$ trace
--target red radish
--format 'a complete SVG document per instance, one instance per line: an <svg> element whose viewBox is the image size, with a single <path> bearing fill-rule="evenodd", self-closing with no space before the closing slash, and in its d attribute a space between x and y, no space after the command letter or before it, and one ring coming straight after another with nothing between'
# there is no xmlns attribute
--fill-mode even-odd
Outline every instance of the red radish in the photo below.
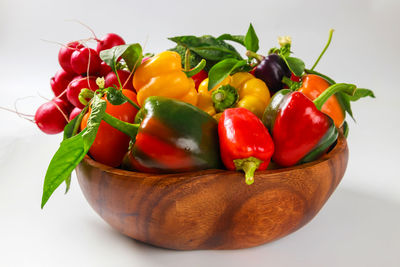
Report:
<svg viewBox="0 0 400 267"><path fill-rule="evenodd" d="M40 130L47 134L55 134L59 133L63 131L65 126L68 122L66 117L70 110L70 109L67 103L60 99L56 98L41 105L36 112L34 118L36 123Z"/></svg>
<svg viewBox="0 0 400 267"><path fill-rule="evenodd" d="M119 35L112 33L107 33L100 41L99 39L96 50L100 55L100 51L104 50L109 49L115 46L122 45L126 44L124 40Z"/></svg>
<svg viewBox="0 0 400 267"><path fill-rule="evenodd" d="M101 77L105 77L109 72L113 72L112 71L111 67L107 65L104 61L102 61L100 67L99 76Z"/></svg>
<svg viewBox="0 0 400 267"><path fill-rule="evenodd" d="M66 111L65 115L71 114L70 113L74 108L74 106L67 100L61 99L57 97L56 97L52 99L53 102L57 104L58 107L62 108L63 112L64 110Z"/></svg>
<svg viewBox="0 0 400 267"><path fill-rule="evenodd" d="M76 41L68 43L66 46L61 47L61 48L59 51L58 58L60 66L67 72L72 73L74 73L70 63L71 56L74 51L84 47L83 45Z"/></svg>
<svg viewBox="0 0 400 267"><path fill-rule="evenodd" d="M68 85L67 92L67 98L75 107L82 108L85 106L79 101L79 95L82 89L87 88L93 91L97 90L98 89L98 85L96 83L96 77L86 77L82 78L75 79Z"/></svg>
<svg viewBox="0 0 400 267"><path fill-rule="evenodd" d="M76 74L69 73L64 70L65 69L60 69L60 70L56 72L55 76L51 78L50 83L53 92L55 96L59 96L61 94L65 91L68 85L76 76ZM60 97L66 100L67 98L66 93L65 93Z"/></svg>
<svg viewBox="0 0 400 267"><path fill-rule="evenodd" d="M77 116L79 115L82 110L83 109L77 108L79 107L75 107L71 112L69 116L69 120L71 121L72 120Z"/></svg>
<svg viewBox="0 0 400 267"><path fill-rule="evenodd" d="M130 72L126 70L117 70L118 75L121 82L121 85L125 87L123 89L129 89L134 91L134 89L132 81L132 77L133 75L130 76ZM113 72L109 72L105 78L105 88L110 87L114 87L119 88L121 87L119 83L116 74ZM126 80L129 78L129 81Z"/></svg>
<svg viewBox="0 0 400 267"><path fill-rule="evenodd" d="M95 50L90 48L84 47L72 53L70 61L70 64L74 72L78 74L86 74L91 75L96 74L100 71L101 60L98 54ZM88 71L88 65L89 67L89 73L87 73Z"/></svg>

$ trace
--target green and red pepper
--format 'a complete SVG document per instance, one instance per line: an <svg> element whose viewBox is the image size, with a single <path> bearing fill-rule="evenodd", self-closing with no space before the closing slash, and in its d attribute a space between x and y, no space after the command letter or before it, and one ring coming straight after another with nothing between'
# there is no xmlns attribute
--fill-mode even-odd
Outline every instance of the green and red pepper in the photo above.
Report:
<svg viewBox="0 0 400 267"><path fill-rule="evenodd" d="M105 116L104 120L117 129L124 132L130 136L135 140L128 153L124 162L131 169L147 172L158 173L172 173L214 168L220 168L221 164L218 146L217 123L211 116L192 105L183 102L168 98L152 96L147 99L136 117L136 124L131 124L119 121L110 116Z"/></svg>

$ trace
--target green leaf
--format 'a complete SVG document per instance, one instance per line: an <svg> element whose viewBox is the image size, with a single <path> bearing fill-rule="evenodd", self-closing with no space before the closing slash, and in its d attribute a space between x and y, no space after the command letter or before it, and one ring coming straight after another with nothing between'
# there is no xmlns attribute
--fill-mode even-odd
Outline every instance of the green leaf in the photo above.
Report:
<svg viewBox="0 0 400 267"><path fill-rule="evenodd" d="M348 99L353 102L354 102L360 99L360 98L369 97L375 98L375 96L372 90L368 89L361 88L357 88L353 96L348 96Z"/></svg>
<svg viewBox="0 0 400 267"><path fill-rule="evenodd" d="M88 106L87 106L82 109L82 110L78 115L65 126L64 131L63 140L67 139L75 135L78 130L84 115L85 115L88 108Z"/></svg>
<svg viewBox="0 0 400 267"><path fill-rule="evenodd" d="M247 60L239 60L231 58L230 59L226 59L220 62L213 66L209 72L209 77L208 90L210 90L215 87L215 86L221 82L236 69L241 67L247 64Z"/></svg>
<svg viewBox="0 0 400 267"><path fill-rule="evenodd" d="M292 72L297 76L302 76L303 73L305 69L305 65L303 61L301 59L293 57L282 57L286 63L291 72Z"/></svg>
<svg viewBox="0 0 400 267"><path fill-rule="evenodd" d="M246 49L251 51L253 52L257 52L259 48L259 40L251 23L246 34L244 42Z"/></svg>
<svg viewBox="0 0 400 267"><path fill-rule="evenodd" d="M90 147L93 143L99 126L106 109L106 101L102 100L97 94L93 99L91 115L90 114L88 121L87 126L83 131L76 135L62 141L59 148L52 159L47 170L44 182L41 207L42 209L54 191L66 180L68 187L68 180L72 172L88 152Z"/></svg>
<svg viewBox="0 0 400 267"><path fill-rule="evenodd" d="M240 44L244 46L245 46L245 36L241 35L240 35L223 34L218 37L217 36L217 40L227 40L235 42Z"/></svg>
<svg viewBox="0 0 400 267"><path fill-rule="evenodd" d="M91 105L91 112L87 123L86 130L82 137L83 137L85 148L88 151L90 147L93 143L97 134L98 129L103 118L105 113L106 108L106 104L107 105L105 100L101 99L99 95L95 95L95 96Z"/></svg>
<svg viewBox="0 0 400 267"><path fill-rule="evenodd" d="M113 87L110 87L104 90L108 91L107 92L107 100L113 105L120 105L126 103L127 101L126 97L122 94L122 90L119 90Z"/></svg>
<svg viewBox="0 0 400 267"><path fill-rule="evenodd" d="M323 78L331 85L335 84L336 82L334 80L327 76L323 74L313 70L308 69L304 69L305 73L310 74L314 74L319 76Z"/></svg>
<svg viewBox="0 0 400 267"><path fill-rule="evenodd" d="M66 125L64 129L64 133L63 140L70 138L75 135L79 128L83 117L87 110L87 107L85 107L77 116ZM66 187L65 193L67 193L69 191L71 182L71 175L65 179Z"/></svg>
<svg viewBox="0 0 400 267"><path fill-rule="evenodd" d="M71 181L71 175L68 175L70 176L66 178L65 183L66 185L65 194L68 193L69 189L70 189Z"/></svg>
<svg viewBox="0 0 400 267"><path fill-rule="evenodd" d="M132 72L133 71L140 65L143 57L143 53L142 48L140 44L136 43L137 44L132 44L128 46L128 47L122 55L122 57L127 65L129 70Z"/></svg>
<svg viewBox="0 0 400 267"><path fill-rule="evenodd" d="M342 127L343 134L346 139L348 136L349 131L349 127L347 121L344 121Z"/></svg>
<svg viewBox="0 0 400 267"><path fill-rule="evenodd" d="M199 37L189 35L187 36L180 36L169 38L168 39L174 42L183 47L190 49L190 51L195 53L201 57L207 60L216 61L220 61L227 58L231 58L242 59L242 58L235 48L229 44L212 36L208 35L203 36Z"/></svg>
<svg viewBox="0 0 400 267"><path fill-rule="evenodd" d="M335 94L336 98L338 99L339 103L342 107L344 111L348 113L354 121L355 121L351 107L350 100L349 101L349 96L341 92L339 92Z"/></svg>
<svg viewBox="0 0 400 267"><path fill-rule="evenodd" d="M65 126L63 136L63 140L65 140L73 136L73 132L78 120L79 115L72 120Z"/></svg>
<svg viewBox="0 0 400 267"><path fill-rule="evenodd" d="M106 64L110 66L115 73L117 70L117 62L120 57L122 57L126 63L129 69L132 71L140 65L142 57L143 57L142 53L142 49L140 45L136 43L134 44L129 44L112 47L111 49L104 50L100 52L100 57Z"/></svg>
<svg viewBox="0 0 400 267"><path fill-rule="evenodd" d="M81 132L81 133L63 141L55 154L52 159L47 170L44 182L42 200L41 207L42 209L52 194L63 182L69 178L72 172L86 154L83 137L85 130Z"/></svg>

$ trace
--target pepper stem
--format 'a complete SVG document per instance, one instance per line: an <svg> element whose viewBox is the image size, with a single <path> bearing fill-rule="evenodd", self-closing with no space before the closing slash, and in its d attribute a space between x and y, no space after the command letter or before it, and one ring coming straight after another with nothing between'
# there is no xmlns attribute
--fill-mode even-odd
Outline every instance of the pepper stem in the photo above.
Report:
<svg viewBox="0 0 400 267"><path fill-rule="evenodd" d="M334 29L330 29L329 32L329 37L327 43L324 48L323 50L314 64L311 69L311 71L313 71L328 48L331 42L333 33L334 31Z"/></svg>
<svg viewBox="0 0 400 267"><path fill-rule="evenodd" d="M184 69L184 71L189 71L190 69L190 49L187 48L185 54Z"/></svg>
<svg viewBox="0 0 400 267"><path fill-rule="evenodd" d="M107 113L105 113L103 119L105 122L114 128L127 135L133 139L136 138L136 137L140 124L133 124L122 121L112 116Z"/></svg>
<svg viewBox="0 0 400 267"><path fill-rule="evenodd" d="M127 101L128 103L132 105L135 109L140 110L140 107L134 102L130 99L124 95L124 97Z"/></svg>
<svg viewBox="0 0 400 267"><path fill-rule="evenodd" d="M256 60L259 64L265 57L256 53L252 51L248 50L246 53L246 56L251 59L254 59L252 58L256 59Z"/></svg>
<svg viewBox="0 0 400 267"><path fill-rule="evenodd" d="M243 170L245 173L245 180L246 184L250 185L254 183L254 174L255 172L263 161L260 160L254 157L249 157L249 158L233 160L234 164L235 164L236 170Z"/></svg>
<svg viewBox="0 0 400 267"><path fill-rule="evenodd" d="M224 85L213 91L211 97L215 108L217 112L221 112L228 108L229 108L235 105L239 99L239 95L236 89L230 85Z"/></svg>
<svg viewBox="0 0 400 267"><path fill-rule="evenodd" d="M203 70L206 65L206 60L202 59L193 69L189 70L184 70L185 73L188 78L189 78L195 75L201 71L202 70Z"/></svg>
<svg viewBox="0 0 400 267"><path fill-rule="evenodd" d="M339 83L330 86L320 95L313 101L318 110L321 110L322 107L327 100L334 94L340 92L342 92L346 94L351 96L355 94L356 88L357 90L356 85L343 83Z"/></svg>

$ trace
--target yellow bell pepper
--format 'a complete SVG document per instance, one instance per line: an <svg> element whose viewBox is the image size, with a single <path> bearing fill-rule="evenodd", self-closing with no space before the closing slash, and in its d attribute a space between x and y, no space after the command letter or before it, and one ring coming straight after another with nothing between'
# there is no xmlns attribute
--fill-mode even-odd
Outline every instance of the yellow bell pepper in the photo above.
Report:
<svg viewBox="0 0 400 267"><path fill-rule="evenodd" d="M222 112L224 108L235 107L242 107L247 109L254 113L257 117L261 118L265 109L269 103L270 95L268 88L263 81L246 72L239 72L231 76L229 76L216 86L212 90L208 91L208 78L203 81L199 86L198 91L198 101L197 106L201 109L213 116L214 114L217 119L219 117L217 112ZM238 95L238 99L235 101L233 94L235 94L232 88L233 87ZM227 100L229 101L220 105L223 100Z"/></svg>
<svg viewBox="0 0 400 267"><path fill-rule="evenodd" d="M193 105L197 105L197 98L198 98L194 83L192 79L187 77L182 68L180 55L178 53L171 51L164 51L141 64L136 70L133 79L133 85L137 92L137 100L139 105L142 106L145 100L150 96L162 96L179 100Z"/></svg>

